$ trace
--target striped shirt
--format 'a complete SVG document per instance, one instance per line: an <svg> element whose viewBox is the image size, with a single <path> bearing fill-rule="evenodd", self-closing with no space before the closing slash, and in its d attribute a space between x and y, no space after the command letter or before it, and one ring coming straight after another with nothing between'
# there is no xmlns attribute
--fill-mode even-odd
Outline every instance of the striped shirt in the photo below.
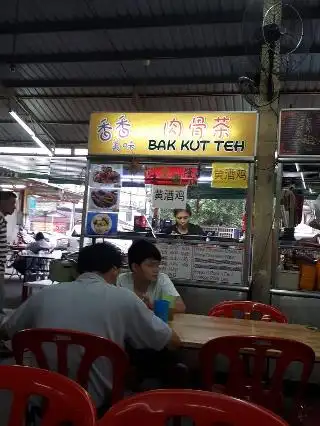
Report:
<svg viewBox="0 0 320 426"><path fill-rule="evenodd" d="M7 223L3 214L0 211L0 274L4 273L5 269L7 250Z"/></svg>

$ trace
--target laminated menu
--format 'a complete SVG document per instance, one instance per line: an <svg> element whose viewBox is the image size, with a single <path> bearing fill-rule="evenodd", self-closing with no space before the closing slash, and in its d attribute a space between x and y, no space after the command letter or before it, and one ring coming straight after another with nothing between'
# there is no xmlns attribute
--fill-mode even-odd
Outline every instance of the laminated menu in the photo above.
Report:
<svg viewBox="0 0 320 426"><path fill-rule="evenodd" d="M157 246L161 253L162 257L162 271L168 275L172 279L183 279L190 280L192 275L192 268L193 248L191 245L183 244L174 244L159 243Z"/></svg>
<svg viewBox="0 0 320 426"><path fill-rule="evenodd" d="M242 283L243 250L230 247L225 248L209 245L198 245L193 247L193 258L192 279L196 281L203 281L233 285Z"/></svg>

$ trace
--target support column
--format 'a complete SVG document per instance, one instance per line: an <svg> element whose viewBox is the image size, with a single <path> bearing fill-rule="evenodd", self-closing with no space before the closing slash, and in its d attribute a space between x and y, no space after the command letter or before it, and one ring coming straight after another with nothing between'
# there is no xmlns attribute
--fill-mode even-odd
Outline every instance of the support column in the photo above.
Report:
<svg viewBox="0 0 320 426"><path fill-rule="evenodd" d="M277 147L278 119L279 102L278 104L278 98L269 105L259 109L259 126L257 146L256 179L254 206L253 235L252 295L252 299L267 303L269 302L269 293L271 285L273 234L274 204L275 172L275 154ZM260 84L260 92L266 96L268 91L268 82L269 74L266 70L270 69L270 59L268 53L268 48L265 44L262 48L262 68ZM265 0L264 5L264 16L271 7L276 6L271 10L275 13L268 14L268 18L265 24L281 24L281 3L277 0ZM275 90L279 90L279 81L276 76L280 62L280 43L278 42L275 50L272 67L273 73L273 82Z"/></svg>

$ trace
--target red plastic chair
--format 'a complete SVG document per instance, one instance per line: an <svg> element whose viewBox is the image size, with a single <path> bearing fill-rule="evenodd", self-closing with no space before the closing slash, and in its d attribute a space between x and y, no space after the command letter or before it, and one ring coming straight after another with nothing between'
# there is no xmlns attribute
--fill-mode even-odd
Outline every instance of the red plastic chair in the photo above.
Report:
<svg viewBox="0 0 320 426"><path fill-rule="evenodd" d="M86 391L75 382L59 374L36 368L17 366L0 366L0 388L4 390L10 390L13 394L13 401L11 407L8 426L24 426L29 398L36 395L44 397L47 402L42 421L40 426L53 426L67 422L79 426L95 426L95 409L90 397Z"/></svg>
<svg viewBox="0 0 320 426"><path fill-rule="evenodd" d="M214 306L210 311L208 315L221 317L234 318L235 311L239 311L243 313L244 319L251 319L253 313L259 313L261 316L260 320L270 322L272 321L280 323L288 323L286 316L280 311L276 308L272 306L257 302L249 301L225 301Z"/></svg>
<svg viewBox="0 0 320 426"><path fill-rule="evenodd" d="M229 336L214 339L205 344L200 352L200 363L203 383L206 390L215 390L216 385L213 372L215 358L219 355L225 356L229 362L229 368L227 381L224 387L218 385L218 389L229 395L256 403L279 413L283 410L283 381L287 368L294 362L299 362L303 367L299 384L294 400L295 410L298 414L301 407L301 400L314 365L315 357L314 351L308 346L296 341L278 338L247 336ZM271 359L275 364L274 372L270 373L270 365Z"/></svg>
<svg viewBox="0 0 320 426"><path fill-rule="evenodd" d="M110 340L91 334L71 330L49 329L27 329L19 332L15 334L12 340L12 348L17 364L23 365L24 352L31 351L34 355L39 367L48 370L50 369L43 349L43 343L55 343L57 348L57 371L63 375L68 376L68 348L71 344L83 347L84 351L83 356L77 374L77 382L87 390L90 369L93 363L98 357L105 357L111 362L113 370L113 379L111 400L112 404L122 399L124 394L125 380L129 365L129 359L126 353L115 343Z"/></svg>
<svg viewBox="0 0 320 426"><path fill-rule="evenodd" d="M196 426L266 426L288 426L286 422L274 414L261 407L256 406L244 401L239 400L223 395L203 391L183 390L161 390L143 393L121 401L112 407L100 421L96 426L125 426L129 425L150 426L165 426L169 417L188 417L192 419Z"/></svg>

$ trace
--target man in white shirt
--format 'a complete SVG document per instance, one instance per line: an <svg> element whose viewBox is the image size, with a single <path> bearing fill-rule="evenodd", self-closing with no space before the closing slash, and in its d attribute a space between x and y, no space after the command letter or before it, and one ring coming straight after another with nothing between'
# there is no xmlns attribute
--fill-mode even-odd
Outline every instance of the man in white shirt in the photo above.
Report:
<svg viewBox="0 0 320 426"><path fill-rule="evenodd" d="M155 300L168 296L175 298L175 303L174 312L179 313L185 313L185 307L184 303L171 280L166 274L160 273L161 254L155 245L145 240L136 240L131 246L128 251L128 261L131 272L122 274L118 277L117 284L120 287L124 287L135 293L151 310ZM130 356L132 364L135 365L141 383L146 379L151 378L155 378L166 386L185 387L188 381L188 374L187 367L180 362L180 357L178 353L173 353L165 349L156 352L152 350L137 350L137 348L132 348L129 343L127 350Z"/></svg>
<svg viewBox="0 0 320 426"><path fill-rule="evenodd" d="M161 254L155 245L145 240L136 240L131 246L128 251L128 261L131 272L122 274L118 277L117 284L120 287L124 287L134 292L151 308L155 300L168 296L175 298L175 302L174 313L185 313L185 306L183 301L169 277L165 274L160 272Z"/></svg>
<svg viewBox="0 0 320 426"><path fill-rule="evenodd" d="M81 275L73 282L53 285L32 296L22 305L15 312L2 327L0 331L1 337L7 335L10 339L18 331L30 328L55 328L76 330L95 334L110 339L124 349L126 340L136 349L148 348L159 351L166 347L171 349L179 346L180 340L174 331L152 313L146 306L134 293L122 288L115 286L122 262L122 254L116 247L110 244L101 243L86 247L80 250L78 261L78 271ZM112 373L109 362L103 359L98 359L94 364L90 374L88 390L98 407L102 406L107 399L112 385ZM70 377L74 379L81 357L81 348L75 348L69 355ZM56 359L54 351L47 350L49 365L54 369Z"/></svg>
<svg viewBox="0 0 320 426"><path fill-rule="evenodd" d="M5 301L4 280L5 269L7 252L8 252L7 235L7 223L4 216L11 215L15 211L16 205L16 194L12 192L6 191L0 191L0 313L2 315Z"/></svg>

